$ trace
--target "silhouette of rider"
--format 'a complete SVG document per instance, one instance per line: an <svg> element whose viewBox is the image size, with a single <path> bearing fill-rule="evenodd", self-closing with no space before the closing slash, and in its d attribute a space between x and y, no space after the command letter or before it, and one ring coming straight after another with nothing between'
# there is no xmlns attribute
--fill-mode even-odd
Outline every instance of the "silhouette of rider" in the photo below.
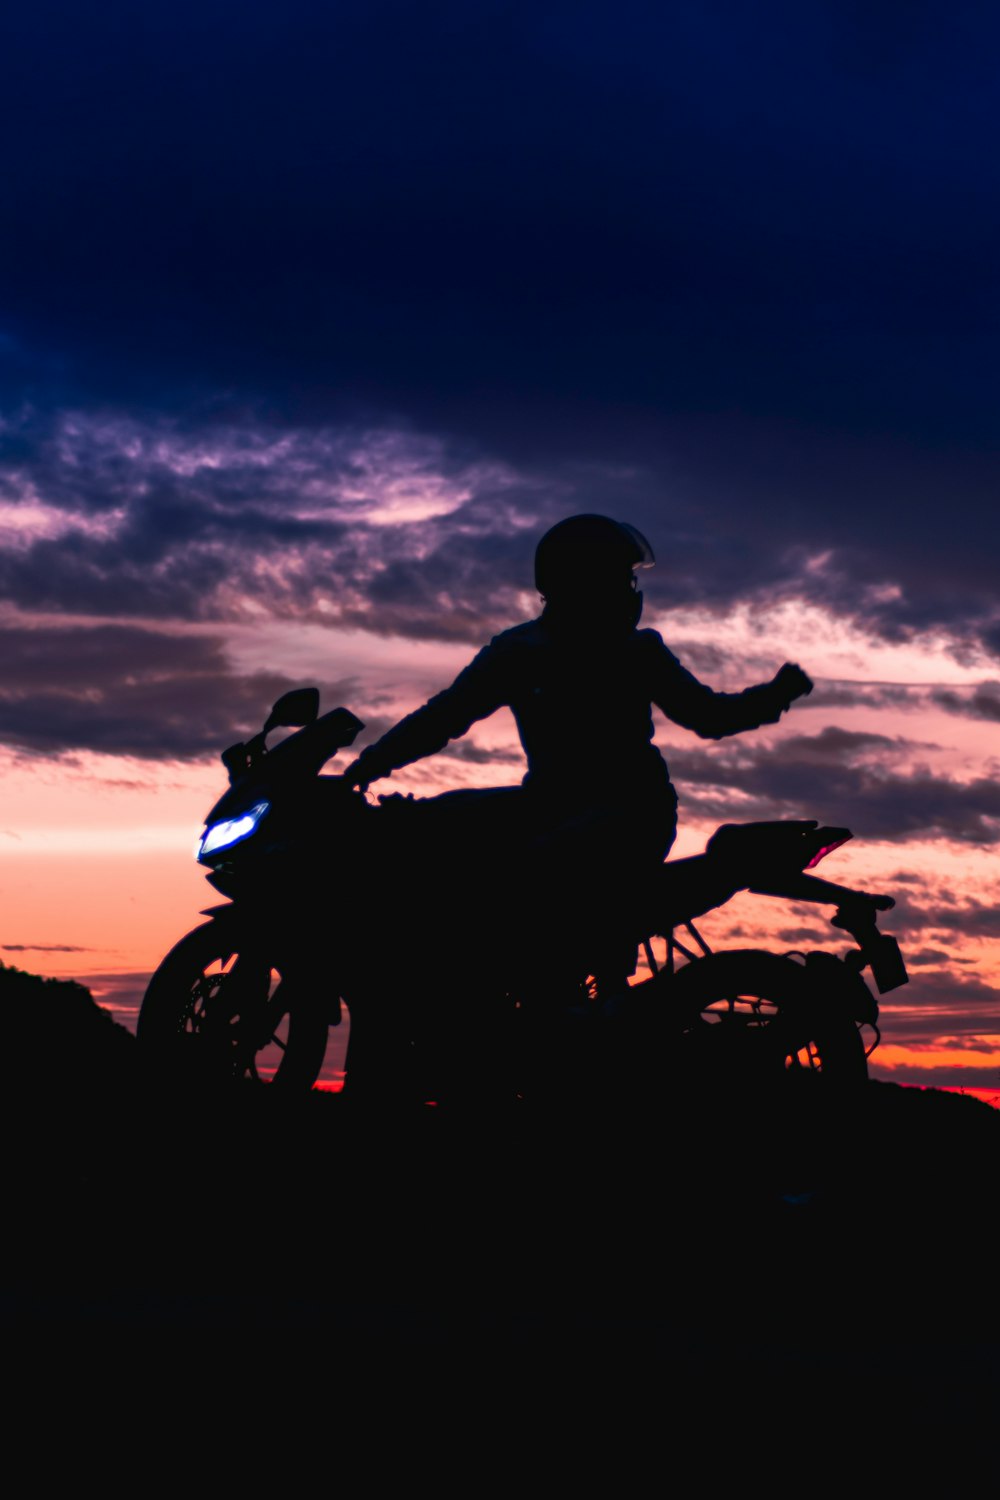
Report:
<svg viewBox="0 0 1000 1500"><path fill-rule="evenodd" d="M639 880L664 858L675 838L677 799L664 761L654 744L651 705L702 738L717 739L776 722L795 699L811 691L812 682L797 665L785 663L771 680L736 693L716 692L683 667L655 630L638 628L643 603L634 570L654 565L653 550L637 528L602 515L582 514L560 521L541 538L535 555L535 583L545 605L539 617L496 635L451 684L365 749L344 775L347 784L361 788L439 750L504 705L512 710L528 765L513 817L509 793L501 817L509 840L533 839L559 853L559 871L574 884L579 928L592 931L595 918L614 929L633 897ZM619 974L631 972L627 953L613 943L605 954L604 968Z"/></svg>

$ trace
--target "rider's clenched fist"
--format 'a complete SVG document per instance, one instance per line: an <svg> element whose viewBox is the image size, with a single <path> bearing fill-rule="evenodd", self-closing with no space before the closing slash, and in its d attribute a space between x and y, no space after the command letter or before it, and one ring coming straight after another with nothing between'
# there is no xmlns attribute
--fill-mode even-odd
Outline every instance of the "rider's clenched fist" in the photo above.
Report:
<svg viewBox="0 0 1000 1500"><path fill-rule="evenodd" d="M795 663L784 663L774 678L775 686L779 688L788 703L811 692L813 688L813 683L809 676Z"/></svg>

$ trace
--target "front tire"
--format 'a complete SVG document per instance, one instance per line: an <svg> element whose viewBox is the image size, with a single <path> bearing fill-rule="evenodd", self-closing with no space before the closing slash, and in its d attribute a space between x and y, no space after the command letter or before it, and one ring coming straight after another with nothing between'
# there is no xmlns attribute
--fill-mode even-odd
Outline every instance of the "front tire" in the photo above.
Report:
<svg viewBox="0 0 1000 1500"><path fill-rule="evenodd" d="M308 1092L322 1070L328 1035L327 1017L318 1004L283 1004L280 972L258 944L234 922L223 919L210 922L190 932L175 945L152 976L141 1007L137 1030L138 1041L153 1062L190 1080L216 1087L235 1080L250 1079L291 1092Z"/></svg>

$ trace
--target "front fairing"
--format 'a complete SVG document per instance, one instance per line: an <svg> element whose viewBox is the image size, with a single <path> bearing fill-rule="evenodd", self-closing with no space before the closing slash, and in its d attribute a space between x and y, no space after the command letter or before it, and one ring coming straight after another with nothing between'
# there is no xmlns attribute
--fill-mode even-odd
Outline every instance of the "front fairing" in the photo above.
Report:
<svg viewBox="0 0 1000 1500"><path fill-rule="evenodd" d="M198 858L212 887L234 900L283 899L286 891L302 904L310 891L330 890L357 873L369 844L370 823L378 816L360 793L347 792L338 776L316 776L300 785L284 789L276 798L252 835L234 845ZM238 816L241 806L224 809L231 816Z"/></svg>

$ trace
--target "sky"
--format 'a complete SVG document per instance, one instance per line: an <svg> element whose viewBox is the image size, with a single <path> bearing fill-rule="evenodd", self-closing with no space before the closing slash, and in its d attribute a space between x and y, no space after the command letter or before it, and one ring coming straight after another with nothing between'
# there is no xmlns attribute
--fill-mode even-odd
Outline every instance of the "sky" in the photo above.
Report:
<svg viewBox="0 0 1000 1500"><path fill-rule="evenodd" d="M311 681L366 720L368 740L447 682L490 635L537 612L530 562L538 536L561 516L594 509L638 524L656 549L643 618L704 681L729 691L769 677L784 660L800 661L818 686L779 726L712 745L657 717L657 735L682 799L678 853L695 852L719 821L811 816L856 834L823 870L898 898L886 927L901 939L913 982L886 1000L878 1077L1000 1090L1000 758L1000 601L997 596L1000 196L995 69L1000 17L989 3L726 3L324 3L205 0L89 7L39 0L0 18L0 105L7 145L0 239L0 960L82 980L128 1021L157 960L212 899L191 855L204 813L223 787L217 752L261 722L274 696ZM390 788L422 792L517 781L523 762L505 710L444 753L393 778ZM740 897L704 923L712 942L843 946L821 911Z"/></svg>

